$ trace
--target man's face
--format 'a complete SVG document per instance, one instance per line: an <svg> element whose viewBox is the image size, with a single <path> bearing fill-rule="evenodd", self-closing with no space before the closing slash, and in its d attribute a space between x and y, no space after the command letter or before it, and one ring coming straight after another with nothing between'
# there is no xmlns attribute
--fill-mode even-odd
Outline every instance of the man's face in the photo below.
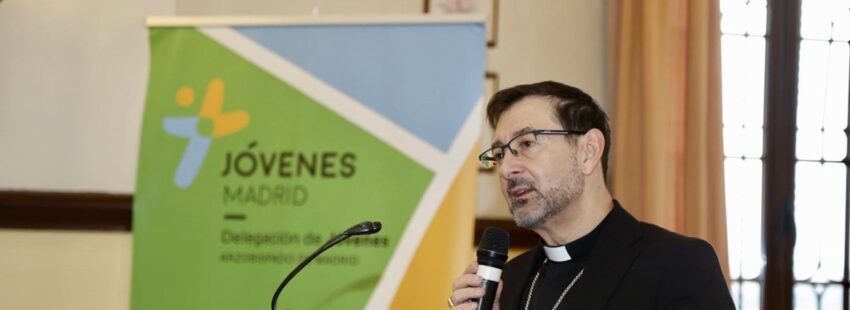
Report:
<svg viewBox="0 0 850 310"><path fill-rule="evenodd" d="M507 200L514 218L518 226L533 229L540 227L550 218L563 210L582 193L584 178L578 166L576 155L576 146L570 143L566 137L541 135L535 138L533 134L529 134L514 141L532 141L533 148L527 151L519 150L517 156L506 150L505 157L497 168L500 175L501 189ZM516 103L502 114L495 129L495 144L502 145L523 132L540 129L562 129L562 125L555 117L554 109L555 105L550 99L541 97L526 97Z"/></svg>

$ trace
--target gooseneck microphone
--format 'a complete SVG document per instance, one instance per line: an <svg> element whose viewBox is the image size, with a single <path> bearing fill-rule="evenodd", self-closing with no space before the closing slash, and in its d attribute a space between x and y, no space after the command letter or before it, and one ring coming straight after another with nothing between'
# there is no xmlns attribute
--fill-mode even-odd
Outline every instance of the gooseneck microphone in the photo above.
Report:
<svg viewBox="0 0 850 310"><path fill-rule="evenodd" d="M485 294L478 302L478 310L489 310L493 308L501 273L507 259L507 254L509 246L509 233L503 229L490 227L485 230L481 239L477 252L477 259L478 265L477 275L484 279L482 286L485 290Z"/></svg>
<svg viewBox="0 0 850 310"><path fill-rule="evenodd" d="M272 298L271 310L277 310L276 306L278 298L284 288L292 279L299 272L309 263L323 252L337 244L353 236L373 234L379 232L382 227L381 223L376 221L374 222L366 221L353 226L345 231L333 237L304 260L290 272L277 288Z"/></svg>

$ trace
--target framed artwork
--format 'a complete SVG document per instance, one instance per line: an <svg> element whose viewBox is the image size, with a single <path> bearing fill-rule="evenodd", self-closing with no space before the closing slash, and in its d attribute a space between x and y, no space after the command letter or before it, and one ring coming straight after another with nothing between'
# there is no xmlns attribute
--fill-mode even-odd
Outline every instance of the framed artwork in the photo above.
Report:
<svg viewBox="0 0 850 310"><path fill-rule="evenodd" d="M499 89L499 77L497 73L488 71L485 74L484 93L485 109L482 109L482 116L483 120L480 138L479 142L481 151L488 148L492 142L494 133L487 120L486 113L486 104ZM493 173L493 168L479 168L479 171L483 173Z"/></svg>
<svg viewBox="0 0 850 310"><path fill-rule="evenodd" d="M496 46L497 42L499 9L499 0L424 0L423 12L427 14L481 14L485 16L485 27L487 34L487 46L492 48Z"/></svg>
<svg viewBox="0 0 850 310"><path fill-rule="evenodd" d="M479 168L478 179L478 185L476 203L476 216L479 221L486 218L487 226L498 226L509 227L513 226L512 217L508 210L507 202L505 200L500 191L500 178L495 168ZM485 103L491 99L492 97L500 88L499 81L500 83L499 74L495 72L485 71L484 96ZM482 117L484 120L481 127L481 133L479 143L479 152L489 148L493 140L494 132L490 126L486 119L486 111L482 111ZM481 227L480 223L476 223L476 228Z"/></svg>
<svg viewBox="0 0 850 310"><path fill-rule="evenodd" d="M485 88L484 93L486 97L485 99L489 100L489 98L499 90L499 77L498 73L491 71L486 71L485 74Z"/></svg>

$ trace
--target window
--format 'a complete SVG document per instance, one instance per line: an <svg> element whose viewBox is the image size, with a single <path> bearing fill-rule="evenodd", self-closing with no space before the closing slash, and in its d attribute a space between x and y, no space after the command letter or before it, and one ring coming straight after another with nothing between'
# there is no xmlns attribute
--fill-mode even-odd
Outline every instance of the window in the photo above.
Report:
<svg viewBox="0 0 850 310"><path fill-rule="evenodd" d="M850 0L829 1L825 0L777 1L769 3L765 0L721 0L721 30L723 109L728 238L730 272L733 280L731 291L738 309L782 308L805 309L848 309L848 249L847 156L848 90L850 71ZM796 85L796 97L767 101L764 94L779 94L783 85ZM775 176L789 176L793 203L782 203L783 190ZM797 61L797 70L766 76L765 72L782 72L789 59ZM780 41L788 38L799 48L783 49ZM787 252L792 259L783 259L782 255L767 255ZM794 242L766 242L775 238L780 241L786 238ZM790 296L791 303L774 302ZM793 281L781 281L785 272ZM775 18L775 26L767 25L770 18ZM768 59L772 48L774 60ZM781 139L792 134L795 139ZM765 162L767 156L772 156L769 164ZM784 225L784 217L792 222ZM789 105L780 105L784 99Z"/></svg>
<svg viewBox="0 0 850 310"><path fill-rule="evenodd" d="M764 264L762 253L762 195L764 92L766 15L766 1L721 1L721 54L724 150L725 156L725 185L727 208L727 231L730 275L732 279L731 292L738 309L760 309L761 275Z"/></svg>

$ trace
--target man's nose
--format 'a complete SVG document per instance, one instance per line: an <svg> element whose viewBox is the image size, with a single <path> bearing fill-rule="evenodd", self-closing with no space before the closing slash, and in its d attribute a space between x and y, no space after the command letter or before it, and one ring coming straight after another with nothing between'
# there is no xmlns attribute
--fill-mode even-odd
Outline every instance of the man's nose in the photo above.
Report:
<svg viewBox="0 0 850 310"><path fill-rule="evenodd" d="M524 168L524 166L520 157L519 154L514 154L513 152L506 150L506 151L500 165L498 166L499 172L503 178L507 179L514 176L521 174Z"/></svg>

